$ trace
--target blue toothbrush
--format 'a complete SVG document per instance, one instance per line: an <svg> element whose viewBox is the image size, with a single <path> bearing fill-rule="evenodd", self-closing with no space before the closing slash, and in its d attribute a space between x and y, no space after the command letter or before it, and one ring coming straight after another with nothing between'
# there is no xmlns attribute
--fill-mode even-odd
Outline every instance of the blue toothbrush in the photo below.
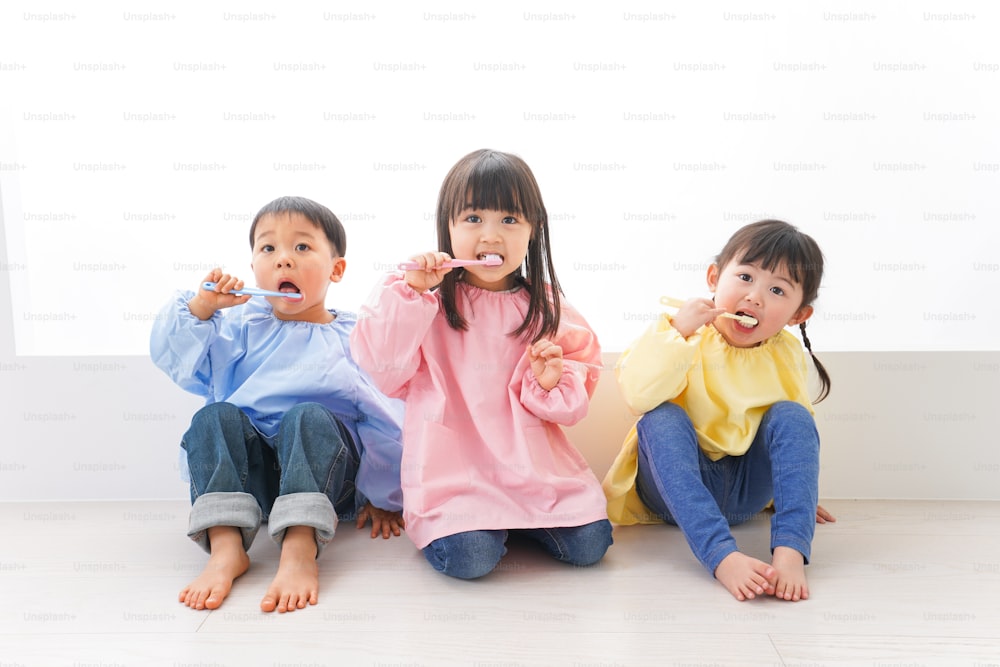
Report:
<svg viewBox="0 0 1000 667"><path fill-rule="evenodd" d="M272 296L289 298L294 299L299 299L303 298L302 294L296 293L289 293L265 290L257 288L245 287L243 289L230 291L229 294L239 295L262 296ZM209 291L214 291L217 283L213 282L203 282L202 288Z"/></svg>

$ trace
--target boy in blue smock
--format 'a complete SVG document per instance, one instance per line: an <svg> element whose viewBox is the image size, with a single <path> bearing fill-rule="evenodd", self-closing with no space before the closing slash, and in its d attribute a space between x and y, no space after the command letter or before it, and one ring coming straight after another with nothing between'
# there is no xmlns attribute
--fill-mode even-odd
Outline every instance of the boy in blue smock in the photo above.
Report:
<svg viewBox="0 0 1000 667"><path fill-rule="evenodd" d="M152 361L184 389L206 398L206 406L196 413L180 444L186 453L192 503L188 535L211 554L202 574L181 591L179 600L193 609L217 609L249 564L247 552L261 523L267 520L269 534L282 546L278 571L261 602L262 611L292 611L318 602L318 555L333 536L339 517L355 517L359 528L372 521L372 537L398 535L403 525L400 480L402 402L384 397L351 358L348 337L357 320L353 314L327 309L324 300L330 283L341 281L345 268L346 235L340 221L329 209L303 197L282 197L261 208L251 226L252 267L257 287L289 296L252 297L238 294L244 282L216 268L203 279L216 287L177 293L155 321L150 345Z"/></svg>

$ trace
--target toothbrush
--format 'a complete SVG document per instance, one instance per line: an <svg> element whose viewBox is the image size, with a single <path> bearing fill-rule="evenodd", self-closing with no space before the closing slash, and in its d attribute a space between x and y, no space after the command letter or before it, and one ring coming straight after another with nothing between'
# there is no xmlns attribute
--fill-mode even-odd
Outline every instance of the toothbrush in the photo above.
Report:
<svg viewBox="0 0 1000 667"><path fill-rule="evenodd" d="M503 261L499 255L493 254L488 254L484 260L473 260L453 259L445 262L437 268L454 268L473 265L480 265L490 267L494 267L502 265ZM406 271L420 270L423 268L416 261L408 261L397 264L397 268Z"/></svg>
<svg viewBox="0 0 1000 667"><path fill-rule="evenodd" d="M293 292L289 293L265 290L257 288L245 287L240 290L229 291L229 294L238 295L263 296L272 296L289 298L294 299L299 299L304 298L302 294ZM217 283L213 282L203 282L202 289L210 291L214 291Z"/></svg>
<svg viewBox="0 0 1000 667"><path fill-rule="evenodd" d="M732 313L724 312L720 316L736 320L742 324L749 326L755 326L758 324L758 320L752 317L745 315L737 315ZM664 296L660 298L661 304L671 307L679 307L683 306L685 302L679 299Z"/></svg>

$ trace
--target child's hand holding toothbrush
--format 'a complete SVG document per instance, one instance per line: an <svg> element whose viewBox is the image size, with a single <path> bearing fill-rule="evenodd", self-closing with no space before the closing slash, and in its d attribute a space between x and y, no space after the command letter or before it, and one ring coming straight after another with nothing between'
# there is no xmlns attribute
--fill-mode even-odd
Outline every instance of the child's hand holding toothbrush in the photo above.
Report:
<svg viewBox="0 0 1000 667"><path fill-rule="evenodd" d="M755 327L760 323L757 319L746 314L734 314L717 307L713 299L696 298L685 301L671 297L663 296L660 300L663 305L681 309L670 319L674 328L686 338L700 327L713 321L717 317L723 317L733 319L748 327Z"/></svg>
<svg viewBox="0 0 1000 667"><path fill-rule="evenodd" d="M406 272L405 279L410 286L417 291L422 293L440 284L447 273L453 268L478 265L478 266L495 267L503 265L503 261L500 255L489 253L484 255L482 259L453 259L445 252L430 252L412 257L410 261L400 263L397 268Z"/></svg>
<svg viewBox="0 0 1000 667"><path fill-rule="evenodd" d="M693 298L678 304L677 301L670 305L676 305L679 309L671 318L672 325L684 338L688 338L701 327L712 322L718 317L726 313L725 309L717 307L711 299L705 298Z"/></svg>
<svg viewBox="0 0 1000 667"><path fill-rule="evenodd" d="M434 288L441 283L445 275L451 271L452 267L448 264L452 259L448 253L442 252L429 252L411 257L410 261L400 264L399 268L405 271L405 281L416 291L422 293Z"/></svg>
<svg viewBox="0 0 1000 667"><path fill-rule="evenodd" d="M208 320L218 310L246 303L252 297L248 294L238 295L230 292L241 290L244 286L243 281L228 274L224 274L220 268L214 268L205 278L203 282L213 282L216 286L211 290L205 289L201 283L188 304L190 311L201 320Z"/></svg>

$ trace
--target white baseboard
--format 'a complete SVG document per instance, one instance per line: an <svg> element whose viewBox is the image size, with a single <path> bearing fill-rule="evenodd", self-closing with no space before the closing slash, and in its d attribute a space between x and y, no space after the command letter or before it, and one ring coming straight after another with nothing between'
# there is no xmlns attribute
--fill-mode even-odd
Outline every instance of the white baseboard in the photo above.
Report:
<svg viewBox="0 0 1000 667"><path fill-rule="evenodd" d="M831 396L815 408L822 439L821 497L828 498L945 499L1000 499L1000 451L992 425L1000 390L1000 352L921 352L917 353L825 353L820 357L834 378ZM0 385L3 389L0 418L6 427L0 458L0 501L32 500L137 499L186 498L188 493L177 472L178 442L201 401L176 387L144 357L53 358L5 357L0 360ZM634 419L619 397L612 370L617 356L610 353L587 419L567 431L599 477L603 477Z"/></svg>

